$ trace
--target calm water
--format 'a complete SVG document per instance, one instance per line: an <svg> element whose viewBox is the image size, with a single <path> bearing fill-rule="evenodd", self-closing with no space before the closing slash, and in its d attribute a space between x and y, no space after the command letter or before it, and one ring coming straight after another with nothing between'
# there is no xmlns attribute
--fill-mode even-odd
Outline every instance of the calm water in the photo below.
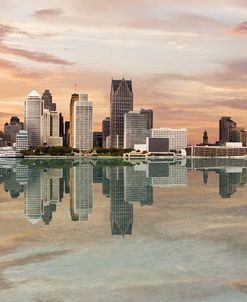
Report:
<svg viewBox="0 0 247 302"><path fill-rule="evenodd" d="M0 301L140 301L193 301L237 301L247 301L247 160L218 160L131 162L116 160L70 161L50 160L36 161L20 160L1 160L0 165L0 294Z"/></svg>

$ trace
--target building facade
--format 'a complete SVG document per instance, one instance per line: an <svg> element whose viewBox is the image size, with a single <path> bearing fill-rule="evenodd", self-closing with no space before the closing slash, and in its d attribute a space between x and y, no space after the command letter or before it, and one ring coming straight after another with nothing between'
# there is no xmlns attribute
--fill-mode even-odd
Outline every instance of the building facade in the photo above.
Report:
<svg viewBox="0 0 247 302"><path fill-rule="evenodd" d="M89 150L93 149L93 136L92 127L93 107L92 102L88 102L88 95L86 94L81 94L80 97L79 101L75 102L74 111L74 143L73 147L78 149L81 150Z"/></svg>
<svg viewBox="0 0 247 302"><path fill-rule="evenodd" d="M111 119L110 128L110 139L112 148L124 148L124 114L130 111L133 111L133 99L132 80L125 80L124 78L121 80L112 80L111 88L110 101L110 121Z"/></svg>
<svg viewBox="0 0 247 302"><path fill-rule="evenodd" d="M79 94L72 94L70 104L70 143L70 147L74 147L75 144L74 139L74 125L75 121L73 120L75 120L74 115L75 104L78 100L79 102Z"/></svg>
<svg viewBox="0 0 247 302"><path fill-rule="evenodd" d="M237 128L236 127L236 122L235 122L230 118L232 117L221 117L221 119L219 121L219 141L224 142L231 142L232 140L232 135L233 129Z"/></svg>
<svg viewBox="0 0 247 302"><path fill-rule="evenodd" d="M181 151L182 149L186 149L187 145L187 129L183 128L179 129L165 128L158 128L156 129L152 129L148 131L148 137L153 138L168 138L169 140L169 147L170 151L172 150L177 151Z"/></svg>
<svg viewBox="0 0 247 302"><path fill-rule="evenodd" d="M147 119L145 115L138 112L130 111L127 113L125 113L124 118L124 148L127 149L134 149L135 144L144 144L146 143L147 131Z"/></svg>
<svg viewBox="0 0 247 302"><path fill-rule="evenodd" d="M45 90L42 96L42 100L44 101L44 109L48 109L50 111L56 111L56 103L53 103L52 96L52 95L49 90Z"/></svg>
<svg viewBox="0 0 247 302"><path fill-rule="evenodd" d="M28 143L28 132L25 130L20 130L16 135L16 148L18 151L23 150L27 150L29 148Z"/></svg>
<svg viewBox="0 0 247 302"><path fill-rule="evenodd" d="M42 145L42 139L43 117L43 101L41 97L36 91L32 91L27 97L26 101L25 102L25 110L24 127L28 132L28 134L29 146L34 147L36 147Z"/></svg>
<svg viewBox="0 0 247 302"><path fill-rule="evenodd" d="M153 128L153 110L149 109L143 109L143 107L140 111L141 114L145 115L145 116L147 120L147 130L149 130Z"/></svg>
<svg viewBox="0 0 247 302"><path fill-rule="evenodd" d="M5 123L4 128L4 133L9 144L14 145L12 144L16 143L16 135L19 131L24 129L24 125L23 124L17 116L12 116L10 120L10 123Z"/></svg>
<svg viewBox="0 0 247 302"><path fill-rule="evenodd" d="M107 138L109 138L110 134L110 117L106 117L102 122L102 144L103 148L107 148Z"/></svg>

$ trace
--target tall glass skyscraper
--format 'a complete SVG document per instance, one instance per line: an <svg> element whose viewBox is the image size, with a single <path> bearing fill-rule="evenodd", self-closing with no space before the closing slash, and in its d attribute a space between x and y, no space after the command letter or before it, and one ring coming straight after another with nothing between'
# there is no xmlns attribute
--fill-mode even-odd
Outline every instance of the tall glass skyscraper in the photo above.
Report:
<svg viewBox="0 0 247 302"><path fill-rule="evenodd" d="M133 111L133 99L132 80L125 80L124 78L121 80L112 80L111 88L110 101L110 133L111 147L116 148L123 148L124 144L124 114L130 111Z"/></svg>

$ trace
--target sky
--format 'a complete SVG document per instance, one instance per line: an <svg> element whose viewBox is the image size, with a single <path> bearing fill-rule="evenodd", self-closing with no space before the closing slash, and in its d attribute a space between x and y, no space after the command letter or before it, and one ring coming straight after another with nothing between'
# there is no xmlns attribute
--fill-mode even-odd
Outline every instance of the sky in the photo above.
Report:
<svg viewBox="0 0 247 302"><path fill-rule="evenodd" d="M125 78L133 80L134 100L134 109L149 108L154 109L154 127L188 128L189 143L201 142L204 129L208 131L209 141L213 142L218 139L218 119L222 116L230 116L242 127L247 127L246 117L247 103L247 0L241 0L151 0L128 0L122 1L104 0L43 0L39 1L27 0L1 0L0 23L0 130L12 115L17 115L23 120L25 99L28 93L35 88L41 95L44 89L50 89L59 111L68 119L70 95L75 92L88 94L94 105L94 130L100 130L102 118L109 116L109 100L111 79Z"/></svg>

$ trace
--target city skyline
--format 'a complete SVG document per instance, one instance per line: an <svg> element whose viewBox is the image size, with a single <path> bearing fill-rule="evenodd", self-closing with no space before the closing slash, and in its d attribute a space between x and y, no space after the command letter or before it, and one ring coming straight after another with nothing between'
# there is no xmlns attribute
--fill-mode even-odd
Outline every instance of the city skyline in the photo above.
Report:
<svg viewBox="0 0 247 302"><path fill-rule="evenodd" d="M155 119L154 127L188 128L188 143L198 143L204 130L207 129L210 142L216 141L218 136L218 119L222 116L231 116L241 127L245 127L246 93L245 83L246 71L246 21L247 3L241 0L227 0L216 3L210 0L199 3L193 0L187 1L185 6L183 1L157 0L152 2L145 0L126 1L116 6L109 0L104 4L100 1L82 1L74 0L68 3L55 0L38 3L28 0L21 3L12 0L3 0L1 4L0 45L0 65L2 73L0 79L0 103L2 107L0 118L0 128L14 113L24 120L23 103L26 95L34 88L40 93L49 88L59 111L64 114L65 120L69 120L69 103L72 92L88 93L95 106L94 130L99 130L103 119L109 115L110 82L112 78L121 78L132 79L135 105L136 111L142 108L153 108Z"/></svg>

